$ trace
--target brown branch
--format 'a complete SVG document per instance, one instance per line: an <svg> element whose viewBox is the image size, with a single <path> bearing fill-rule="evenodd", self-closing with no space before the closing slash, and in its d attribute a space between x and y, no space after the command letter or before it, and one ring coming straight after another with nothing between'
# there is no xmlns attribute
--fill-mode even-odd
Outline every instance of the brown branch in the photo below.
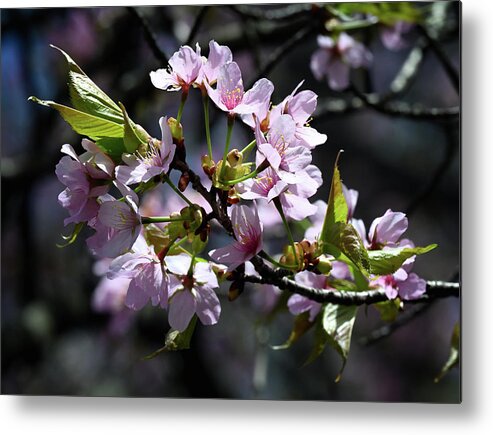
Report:
<svg viewBox="0 0 493 435"><path fill-rule="evenodd" d="M299 294L317 302L324 303L330 303L342 305L369 305L388 300L384 290L380 289L375 290L357 291L346 291L319 289L305 286L295 282L267 265L259 257L255 257L251 260L260 277L249 275L245 275L243 279L247 282L251 282L261 284L271 284L276 286L280 289L293 293ZM433 300L437 298L458 297L460 293L460 283L437 281L428 281L426 294L417 299L405 302L410 303L418 303Z"/></svg>
<svg viewBox="0 0 493 435"><path fill-rule="evenodd" d="M168 57L165 53L159 46L157 42L157 39L148 22L146 18L134 7L127 7L127 9L137 20L144 33L144 36L147 43L157 61L162 65L160 66L166 67L168 63Z"/></svg>

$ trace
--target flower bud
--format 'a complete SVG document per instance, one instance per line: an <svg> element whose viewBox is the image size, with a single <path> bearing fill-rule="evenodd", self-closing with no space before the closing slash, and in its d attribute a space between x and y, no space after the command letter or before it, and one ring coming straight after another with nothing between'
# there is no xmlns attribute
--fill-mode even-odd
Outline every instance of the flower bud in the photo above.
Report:
<svg viewBox="0 0 493 435"><path fill-rule="evenodd" d="M167 122L168 122L173 139L174 144L175 143L179 143L183 142L184 139L183 134L183 129L181 124L174 118L170 117Z"/></svg>
<svg viewBox="0 0 493 435"><path fill-rule="evenodd" d="M332 268L332 264L325 255L318 257L318 261L316 267L322 274L327 275L331 272Z"/></svg>
<svg viewBox="0 0 493 435"><path fill-rule="evenodd" d="M178 187L181 192L184 192L187 187L189 183L190 177L188 172L184 172L181 176L178 183Z"/></svg>

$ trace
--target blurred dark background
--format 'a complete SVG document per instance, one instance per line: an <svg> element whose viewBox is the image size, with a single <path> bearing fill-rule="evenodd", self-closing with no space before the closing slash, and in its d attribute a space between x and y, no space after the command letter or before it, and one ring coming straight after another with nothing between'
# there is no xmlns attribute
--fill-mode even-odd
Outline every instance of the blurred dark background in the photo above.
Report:
<svg viewBox="0 0 493 435"><path fill-rule="evenodd" d="M30 94L68 104L66 61L48 45L55 44L69 53L89 76L116 101L122 101L134 120L159 138L158 117L176 114L180 96L155 89L149 79L149 71L165 66L153 50L146 32L150 30L159 48L168 57L183 44L199 42L206 55L209 39L229 45L248 85L261 74L274 82L273 102L280 102L304 78L303 89L312 89L319 94L319 110L311 125L328 136L328 142L314 150L313 157L326 179L316 198L327 199L333 162L339 148L345 150L340 166L345 185L361 192L356 214L368 224L389 209L408 212L410 223L407 235L419 246L438 242L439 248L416 261L415 271L426 280L458 280L460 253L460 179L459 120L457 116L426 116L427 107L446 108L459 106L459 97L443 58L450 61L448 67L459 71L459 3L451 3L439 20L438 45L432 48L417 27L405 36L410 46L396 53L383 48L375 28L357 34L372 50L375 59L369 71L353 71L353 82L360 91L385 95L415 45L421 46L422 62L408 87L388 101L401 103L378 108L366 107L351 91L336 93L313 77L308 66L322 22L320 11L308 5L244 6L188 6L127 8L9 9L1 10L1 88L2 324L2 394L254 398L283 399L458 402L460 395L460 378L457 368L436 385L432 382L448 355L450 334L461 313L458 299L438 300L392 335L370 346L361 345L361 339L383 324L375 310L362 308L356 323L350 355L341 383L333 383L341 363L337 354L329 348L313 364L302 367L313 340L310 333L288 351L273 351L269 346L286 340L292 324L292 316L284 311L269 323L248 289L236 302L228 303L226 287L221 290L222 315L218 326L197 328L190 351L163 354L147 362L141 358L162 346L168 328L165 311L150 306L130 318L130 326L117 334L109 328L111 315L95 312L91 306L92 293L100 279L92 273L94 260L87 251L83 238L65 249L57 249L66 213L56 201L62 187L54 173L61 145L68 142L81 152L80 139L54 111L26 101ZM186 129L189 164L199 171L199 158L206 150L199 92L191 92L182 120ZM212 109L212 137L222 146L226 123L223 115ZM233 140L241 147L251 140L247 130L236 126ZM414 109L412 116L400 116L394 108Z"/></svg>

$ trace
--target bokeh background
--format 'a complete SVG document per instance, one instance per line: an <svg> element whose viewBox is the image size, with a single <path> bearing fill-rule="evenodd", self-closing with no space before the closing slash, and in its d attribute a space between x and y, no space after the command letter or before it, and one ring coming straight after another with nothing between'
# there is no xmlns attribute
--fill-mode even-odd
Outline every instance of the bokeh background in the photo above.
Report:
<svg viewBox="0 0 493 435"><path fill-rule="evenodd" d="M247 85L261 74L274 82L273 102L280 102L304 78L303 89L312 89L319 94L319 109L311 125L327 135L329 140L312 154L326 181L315 198L327 199L333 161L339 149L345 150L340 166L345 184L361 192L356 214L368 225L388 208L409 213L410 226L407 234L418 246L438 242L439 248L416 261L415 271L425 279L458 280L460 259L460 158L458 117L395 116L361 104L351 91L336 93L313 77L308 66L321 23L317 7L292 5L252 6L184 6L127 8L9 9L1 10L1 137L2 149L1 172L2 239L1 282L2 394L241 398L313 400L456 402L460 399L460 377L457 368L436 385L432 382L448 355L450 335L460 316L460 302L454 298L435 302L387 338L365 346L365 337L383 325L374 309L361 309L355 327L350 355L341 383L333 383L341 364L336 352L328 348L313 364L303 366L314 337L308 334L290 349L276 352L269 347L284 341L292 326L292 317L286 310L270 320L251 287L235 302L227 302L227 287L221 288L222 321L213 327L198 326L189 351L163 354L149 361L141 358L162 346L168 326L165 312L151 306L136 314L126 312L119 318L94 309L93 294L100 278L93 273L95 259L87 252L83 238L63 250L55 246L69 230L63 227L64 211L56 201L62 189L54 173L61 145L68 142L81 152L80 139L54 111L26 101L30 94L68 104L66 61L48 45L55 44L69 53L91 78L115 100L123 102L134 120L157 137L159 116L176 114L180 96L155 89L149 79L149 71L165 66L149 45L149 29L159 47L168 57L184 42L199 42L206 55L209 39L230 46ZM435 49L425 47L419 69L410 86L394 99L423 107L458 107L460 98ZM395 53L384 48L375 28L357 34L372 50L375 59L368 71L354 71L352 78L359 90L385 95L415 45L423 41L418 28L405 35L409 46ZM199 159L206 149L200 95L192 91L183 116L190 164L199 172ZM442 21L438 47L457 71L460 66L460 14L458 2L452 2L437 19ZM227 121L218 111L211 110L212 136L220 155ZM236 125L233 140L239 148L251 141L251 133ZM284 240L273 232L271 249L278 249ZM304 32L302 38L290 44L298 32ZM281 51L282 55L272 64L272 56ZM430 3L420 3L420 7L432 8Z"/></svg>

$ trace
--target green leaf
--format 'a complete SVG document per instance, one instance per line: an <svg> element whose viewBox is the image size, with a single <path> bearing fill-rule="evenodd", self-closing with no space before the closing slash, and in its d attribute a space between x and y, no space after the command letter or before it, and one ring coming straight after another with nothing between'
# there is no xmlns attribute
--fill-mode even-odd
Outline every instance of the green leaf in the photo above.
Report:
<svg viewBox="0 0 493 435"><path fill-rule="evenodd" d="M451 369L459 364L460 356L460 329L459 322L457 322L454 327L451 339L451 346L450 353L448 359L442 368L439 374L435 377L434 382L437 383L442 379L444 375L448 373Z"/></svg>
<svg viewBox="0 0 493 435"><path fill-rule="evenodd" d="M341 152L340 150L334 165L334 169L329 196L327 209L322 230L320 236L320 240L324 243L334 243L338 236L340 228L336 223L347 223L348 207L343 192L342 183L338 166L338 162Z"/></svg>
<svg viewBox="0 0 493 435"><path fill-rule="evenodd" d="M382 250L378 250L368 251L371 271L373 274L380 275L387 275L393 273L398 270L407 259L415 255L418 255L426 253L436 248L437 244L431 244L425 247L405 248L389 248Z"/></svg>
<svg viewBox="0 0 493 435"><path fill-rule="evenodd" d="M124 121L124 135L123 137L125 148L128 153L132 153L136 151L141 145L146 145L149 138L145 139L142 134L139 130L136 125L129 117L122 103L119 103L121 109L123 113Z"/></svg>
<svg viewBox="0 0 493 435"><path fill-rule="evenodd" d="M338 165L338 161L341 152L339 152L335 163L327 209L321 233L319 238L319 242L323 254L332 254L337 260L343 254L364 274L371 272L369 260L367 251L361 238L353 226L347 222L348 214L348 207L343 192L343 188Z"/></svg>
<svg viewBox="0 0 493 435"><path fill-rule="evenodd" d="M75 242L79 234L84 227L85 223L81 222L76 224L71 234L67 235L68 236L62 235L62 237L65 241L65 243L55 245L59 248L63 248Z"/></svg>
<svg viewBox="0 0 493 435"><path fill-rule="evenodd" d="M174 351L185 350L190 348L190 342L194 332L196 325L198 316L194 315L186 329L182 332L175 330L170 330L167 334L165 340L165 345L161 348L150 354L142 358L146 360L152 359L164 352L169 351Z"/></svg>
<svg viewBox="0 0 493 435"><path fill-rule="evenodd" d="M51 47L59 51L66 58L69 68L69 90L72 103L77 110L114 122L118 124L123 124L124 119L121 111L117 104L94 83L82 70L67 53L55 46L51 45Z"/></svg>
<svg viewBox="0 0 493 435"><path fill-rule="evenodd" d="M79 134L87 136L92 139L96 140L103 137L122 138L124 133L123 126L102 118L88 114L72 108L57 103L52 101L41 100L36 97L32 96L28 100L53 108L59 112L59 113L66 122L70 124L74 131Z"/></svg>
<svg viewBox="0 0 493 435"><path fill-rule="evenodd" d="M300 314L295 317L294 324L293 328L288 338L285 343L276 346L272 346L272 349L277 350L281 350L289 348L294 343L302 336L316 323L309 320L309 312L305 312Z"/></svg>
<svg viewBox="0 0 493 435"><path fill-rule="evenodd" d="M338 382L340 379L346 363L350 348L352 332L358 308L357 306L344 306L332 304L327 304L323 307L322 314L322 326L327 335L329 344L336 349L343 359L343 363L339 373L335 381Z"/></svg>
<svg viewBox="0 0 493 435"><path fill-rule="evenodd" d="M126 150L123 139L122 137L103 137L105 138L100 138L96 140L96 144L101 150L112 158L116 163L120 163L122 154L127 152Z"/></svg>

